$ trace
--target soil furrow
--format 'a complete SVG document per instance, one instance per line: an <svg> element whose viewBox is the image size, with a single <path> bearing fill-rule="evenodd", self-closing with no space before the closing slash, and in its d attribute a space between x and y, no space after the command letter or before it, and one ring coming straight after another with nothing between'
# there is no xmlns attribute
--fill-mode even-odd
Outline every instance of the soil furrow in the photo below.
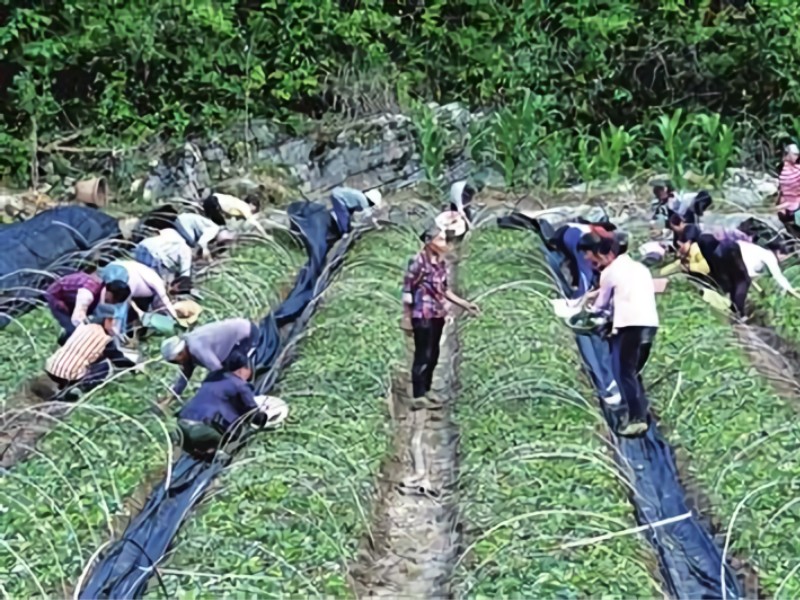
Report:
<svg viewBox="0 0 800 600"><path fill-rule="evenodd" d="M434 377L433 390L442 400L441 405L434 407L417 407L413 405L409 375L403 374L395 377L388 399L393 428L392 448L381 466L371 530L362 542L357 559L350 572L356 594L360 597L417 597L438 598L449 597L452 572L459 553L462 531L457 502L459 433L451 415L456 395L458 342L455 322L450 322L445 326L441 346L441 355Z"/></svg>

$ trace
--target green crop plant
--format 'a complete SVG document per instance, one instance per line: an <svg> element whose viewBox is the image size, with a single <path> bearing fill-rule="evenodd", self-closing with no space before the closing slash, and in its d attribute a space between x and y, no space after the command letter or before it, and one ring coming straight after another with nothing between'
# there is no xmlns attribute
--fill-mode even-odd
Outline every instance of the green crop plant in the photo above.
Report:
<svg viewBox="0 0 800 600"><path fill-rule="evenodd" d="M296 359L283 373L273 393L289 402L291 414L283 429L254 438L218 482L219 490L180 534L172 560L160 572L170 595L199 598L247 594L278 596L348 596L347 570L361 537L368 534L374 478L389 445L389 425L385 397L394 371L406 365L406 339L399 328L401 279L409 257L419 248L419 240L405 229L366 234L353 249L298 346Z"/></svg>
<svg viewBox="0 0 800 600"><path fill-rule="evenodd" d="M123 372L80 399L63 421L53 424L53 430L42 439L28 460L16 465L0 477L0 531L4 532L0 550L0 572L11 574L2 581L4 593L12 597L49 596L66 597L68 585L74 584L92 552L111 537L115 522L130 510L125 500L149 481L162 477L173 458L174 449L169 440L174 421L152 411L152 402L169 396L168 387L177 375L177 371L158 360L158 337L143 349L149 361L140 373ZM225 263L225 277L209 277L201 286L205 311L203 319L265 314L278 286L284 284L305 258L299 249L279 251L270 245L244 247ZM197 387L202 375L197 372L185 398ZM246 296L240 291L243 280L251 287ZM250 301L260 303L260 309L249 306Z"/></svg>
<svg viewBox="0 0 800 600"><path fill-rule="evenodd" d="M727 168L732 165L738 151L734 137L734 131L728 124L723 122L720 115L716 113L711 115L699 113L692 116L691 121L696 126L700 139L699 146L706 151L698 157L697 163L704 166L704 172L716 186L720 186L723 182L727 173Z"/></svg>
<svg viewBox="0 0 800 600"><path fill-rule="evenodd" d="M721 536L726 556L751 561L757 569L762 593L766 596L791 598L800 595L800 575L797 569L797 558L800 554L798 536L786 534L795 531L798 520L798 490L800 486L800 431L796 412L753 367L739 347L729 323L704 303L694 288L677 284L659 298L661 326L647 370L647 379L660 381L647 390L672 444L690 457L682 475L709 497L713 516L721 521Z"/></svg>
<svg viewBox="0 0 800 600"><path fill-rule="evenodd" d="M684 177L695 141L692 136L691 125L690 121L684 117L683 109L677 108L670 116L662 115L655 120L656 129L660 137L660 144L650 148L655 156L667 170L672 181L679 185L683 185L685 181Z"/></svg>
<svg viewBox="0 0 800 600"><path fill-rule="evenodd" d="M553 315L547 298L557 294L535 248L535 236L521 232L488 228L474 231L459 273L462 292L481 306L482 316L464 321L460 331L460 391L455 417L461 432L461 497L467 548L455 572L460 597L497 597L510 596L574 598L601 595L608 597L652 597L660 595L654 560L645 541L630 531L636 524L628 497L629 485L618 472L603 437L607 429L586 380L580 374L580 363L572 334Z"/></svg>
<svg viewBox="0 0 800 600"><path fill-rule="evenodd" d="M629 159L634 156L633 145L637 137L637 128L627 132L624 126L617 126L610 123L601 130L596 152L598 173L601 177L614 181L619 178L624 159Z"/></svg>
<svg viewBox="0 0 800 600"><path fill-rule="evenodd" d="M426 104L420 104L415 111L414 119L421 155L421 160L428 182L434 185L438 184L442 175L445 161L445 152L447 145L446 132L440 123L434 110Z"/></svg>
<svg viewBox="0 0 800 600"><path fill-rule="evenodd" d="M4 340L0 348L0 406L0 410L7 408L7 401L22 382L40 370L45 360L54 349L60 334L59 327L47 307L39 306L31 311L15 318L0 332Z"/></svg>

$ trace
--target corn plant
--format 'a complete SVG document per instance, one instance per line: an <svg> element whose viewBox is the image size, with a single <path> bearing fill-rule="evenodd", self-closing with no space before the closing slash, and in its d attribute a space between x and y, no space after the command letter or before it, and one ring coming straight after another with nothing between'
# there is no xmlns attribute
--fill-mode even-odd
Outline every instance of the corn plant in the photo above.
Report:
<svg viewBox="0 0 800 600"><path fill-rule="evenodd" d="M683 119L683 109L679 108L673 112L672 116L662 115L656 120L656 127L661 138L662 146L653 148L653 152L666 168L672 180L679 185L685 184L684 175L693 141L691 137L691 127L688 121Z"/></svg>
<svg viewBox="0 0 800 600"><path fill-rule="evenodd" d="M437 183L442 175L447 144L447 135L440 123L434 110L426 104L420 104L414 112L413 121L417 132L422 164L427 180L433 184Z"/></svg>
<svg viewBox="0 0 800 600"><path fill-rule="evenodd" d="M719 114L715 113L711 115L699 114L693 116L692 121L697 128L704 142L700 147L708 151L702 156L703 174L711 176L714 183L719 186L723 181L728 167L737 149L734 140L734 132L730 126L722 122Z"/></svg>
<svg viewBox="0 0 800 600"><path fill-rule="evenodd" d="M546 185L548 190L553 190L561 186L564 182L567 175L566 168L568 164L569 141L566 132L562 131L556 131L546 137L541 144L542 152L545 162Z"/></svg>
<svg viewBox="0 0 800 600"><path fill-rule="evenodd" d="M614 180L619 178L623 159L632 157L632 145L636 139L635 130L626 131L624 126L616 126L610 123L601 131L597 146L597 167L602 177Z"/></svg>

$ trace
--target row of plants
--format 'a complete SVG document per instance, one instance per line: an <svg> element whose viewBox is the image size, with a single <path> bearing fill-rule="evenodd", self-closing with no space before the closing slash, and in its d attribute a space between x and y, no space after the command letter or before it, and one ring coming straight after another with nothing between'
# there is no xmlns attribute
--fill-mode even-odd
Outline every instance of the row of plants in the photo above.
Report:
<svg viewBox="0 0 800 600"><path fill-rule="evenodd" d="M374 94L402 104L410 98L443 101L459 100L470 106L512 106L530 89L558 110L556 131L576 131L608 122L627 131L680 107L689 112L719 113L749 135L746 155L757 161L772 155L769 141L789 128L789 115L798 115L796 47L785 28L800 20L800 8L790 2L771 2L747 13L718 9L728 2L694 3L617 0L600 4L587 0L556 6L536 0L427 0L423 3L323 0L270 1L222 0L212 5L193 3L185 7L163 0L143 5L135 2L99 3L88 0L65 0L57 4L37 0L3 9L0 31L0 89L8 98L0 104L0 175L26 180L33 148L45 148L71 134L81 136L63 141L73 156L99 147L124 152L157 135L183 137L254 115L285 120L374 107Z"/></svg>
<svg viewBox="0 0 800 600"><path fill-rule="evenodd" d="M689 485L696 485L710 500L714 516L721 521L719 536L727 556L751 561L758 571L762 595L766 597L796 597L800 592L800 576L797 567L800 545L796 535L786 534L796 529L798 517L797 496L800 485L800 463L797 459L800 437L796 413L747 359L726 319L706 305L694 289L685 284L675 284L669 292L659 297L661 327L644 378L655 407L668 430L671 443L684 451L691 459L683 474Z"/></svg>
<svg viewBox="0 0 800 600"><path fill-rule="evenodd" d="M646 171L668 174L677 185L684 185L689 171L706 186L719 187L728 176L728 169L748 162L747 133L717 113L699 112L688 113L681 108L634 125L618 125L611 121L594 123L579 127L563 127L559 119L561 110L555 96L536 95L527 89L519 100L507 105L485 117L471 122L466 145L467 155L475 164L490 167L501 174L505 184L509 186L560 188L567 184L617 181L624 176L634 177ZM424 105L415 111L415 123L424 168L429 181L439 182L443 176L448 159L444 148L451 147L446 141L452 136L432 108ZM790 135L800 136L800 119L793 119ZM771 157L770 171L778 166L779 156Z"/></svg>
<svg viewBox="0 0 800 600"><path fill-rule="evenodd" d="M408 231L398 229L368 234L355 245L299 346L296 360L284 371L273 393L288 401L292 411L283 429L254 438L217 482L219 489L180 534L172 559L161 571L161 578L170 596L213 598L230 594L269 596L329 595L339 597L349 595L348 564L354 559L359 541L368 531L375 474L388 448L390 436L385 397L394 370L405 364L405 340L399 328L400 288L407 257L417 249L418 239ZM159 598L161 590L153 586L152 595Z"/></svg>
<svg viewBox="0 0 800 600"><path fill-rule="evenodd" d="M655 561L645 540L628 530L637 525L627 496L629 485L618 471L607 443L605 422L594 401L594 394L580 371L576 345L553 315L547 298L557 295L528 233L498 229L477 229L472 235L459 275L462 291L482 307L481 318L468 320L461 328L460 395L455 418L461 430L461 501L468 545L455 573L460 595L495 597L510 596L575 598L584 597L653 597L661 594Z"/></svg>
<svg viewBox="0 0 800 600"><path fill-rule="evenodd" d="M174 458L175 449L169 439L175 421L152 410L154 401L169 396L168 387L177 375L177 370L160 361L158 349L160 338L142 349L150 360L141 372L121 374L82 398L64 421L59 423L40 443L33 456L4 474L0 482L0 530L3 534L0 544L0 571L7 574L2 583L4 593L12 597L65 596L93 552L112 535L120 533L113 523L125 518L132 507L126 505L126 499L151 478L161 476ZM298 246L287 250L263 245L246 247L223 261L218 274L203 281L203 322L237 315L258 318L277 302L275 292L304 261L306 256ZM202 379L198 372L183 397L187 399Z"/></svg>
<svg viewBox="0 0 800 600"><path fill-rule="evenodd" d="M17 317L1 330L2 342L0 346L0 403L0 412L8 408L7 404L8 396L18 389L19 385L41 369L45 361L57 346L57 340L60 333L58 325L47 308L38 308Z"/></svg>
<svg viewBox="0 0 800 600"><path fill-rule="evenodd" d="M758 311L762 313L763 318L767 324L775 329L784 339L800 348L800 301L784 292L774 281L771 276L758 279L757 283L764 290L760 293L752 288L748 295ZM800 265L792 265L784 270L784 275L796 289L800 289Z"/></svg>

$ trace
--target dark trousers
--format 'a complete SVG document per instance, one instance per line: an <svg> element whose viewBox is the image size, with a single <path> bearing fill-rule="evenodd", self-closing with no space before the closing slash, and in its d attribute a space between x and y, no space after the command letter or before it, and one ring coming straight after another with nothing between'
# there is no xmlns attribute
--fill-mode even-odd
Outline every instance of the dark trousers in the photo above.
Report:
<svg viewBox="0 0 800 600"><path fill-rule="evenodd" d="M65 332L60 339L59 345L62 345L75 329L75 327L72 323L71 318L71 313L63 312L60 307L55 305L55 302L48 298L48 304L52 314L55 319Z"/></svg>
<svg viewBox="0 0 800 600"><path fill-rule="evenodd" d="M444 325L444 318L419 319L413 318L412 323L415 349L412 370L412 385L414 398L422 398L431 390L433 374L438 361L440 350L440 342Z"/></svg>
<svg viewBox="0 0 800 600"><path fill-rule="evenodd" d="M724 292L730 296L734 309L739 316L744 316L747 295L752 281L750 277L743 259L740 246L735 242L728 241L720 244L715 251L715 255L713 260L712 273L715 279Z"/></svg>
<svg viewBox="0 0 800 600"><path fill-rule="evenodd" d="M648 403L642 381L641 373L649 357L653 341L657 331L657 327L622 327L611 339L612 365L615 379L618 385L620 394L628 409L630 421L645 421L648 413Z"/></svg>

